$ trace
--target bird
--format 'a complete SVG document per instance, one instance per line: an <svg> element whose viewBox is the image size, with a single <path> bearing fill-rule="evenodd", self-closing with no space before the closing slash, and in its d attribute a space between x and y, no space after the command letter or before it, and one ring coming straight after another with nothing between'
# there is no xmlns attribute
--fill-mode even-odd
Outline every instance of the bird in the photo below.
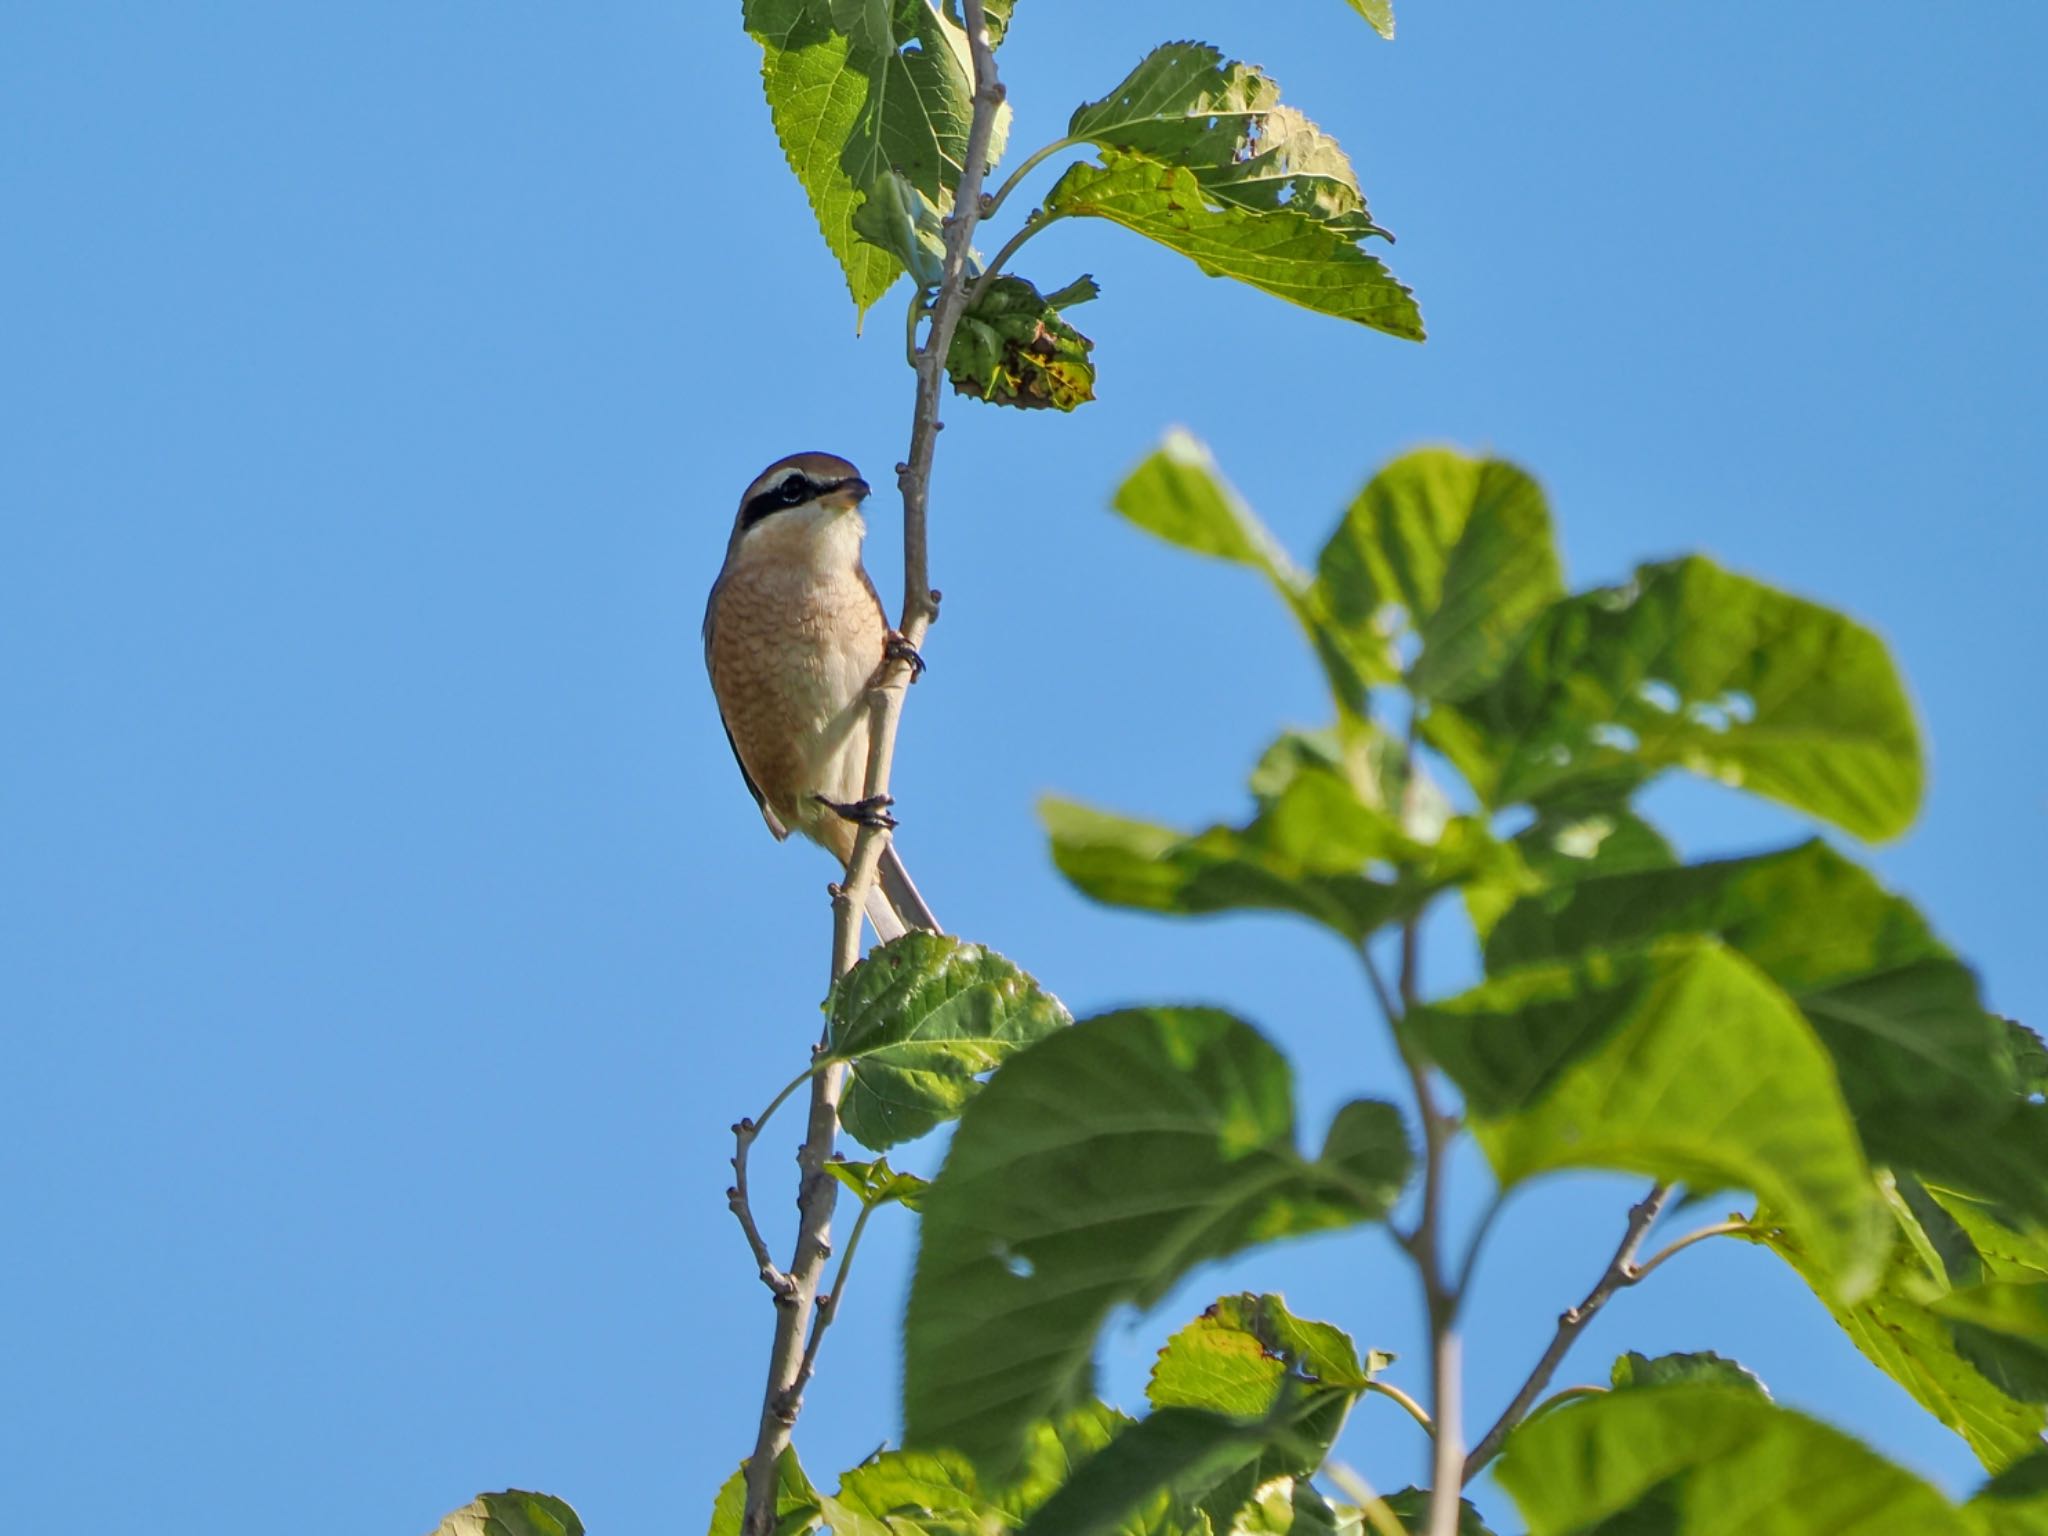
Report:
<svg viewBox="0 0 2048 1536"><path fill-rule="evenodd" d="M870 738L869 686L886 658L898 658L920 674L924 661L889 625L878 594L860 559L865 523L860 509L871 488L850 461L826 452L802 452L778 460L754 478L741 498L722 566L708 596L703 628L706 663L722 722L748 789L778 842L796 832L827 849L846 869L862 824L894 827L888 796L863 798ZM866 912L878 938L887 943L911 929L942 931L890 842L884 846L877 884L867 895Z"/></svg>

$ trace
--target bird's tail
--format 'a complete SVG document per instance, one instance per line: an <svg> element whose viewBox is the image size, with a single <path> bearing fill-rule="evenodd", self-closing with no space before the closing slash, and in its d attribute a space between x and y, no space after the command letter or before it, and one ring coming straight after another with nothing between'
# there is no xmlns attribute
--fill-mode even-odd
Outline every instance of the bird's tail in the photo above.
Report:
<svg viewBox="0 0 2048 1536"><path fill-rule="evenodd" d="M878 884L867 895L866 911L879 939L886 943L913 928L937 934L943 930L912 881L892 843L884 848L879 868Z"/></svg>

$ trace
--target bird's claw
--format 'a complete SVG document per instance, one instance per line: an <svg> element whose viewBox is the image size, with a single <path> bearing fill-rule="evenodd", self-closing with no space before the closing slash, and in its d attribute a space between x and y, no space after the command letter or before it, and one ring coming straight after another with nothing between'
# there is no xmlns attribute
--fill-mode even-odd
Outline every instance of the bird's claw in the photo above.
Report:
<svg viewBox="0 0 2048 1536"><path fill-rule="evenodd" d="M902 633L892 630L886 636L883 650L885 659L905 663L911 668L911 682L917 681L927 669L927 664L916 647Z"/></svg>
<svg viewBox="0 0 2048 1536"><path fill-rule="evenodd" d="M883 794L856 801L844 803L833 801L818 793L814 800L841 818L856 825L888 830L899 825L886 809L894 803L891 796Z"/></svg>

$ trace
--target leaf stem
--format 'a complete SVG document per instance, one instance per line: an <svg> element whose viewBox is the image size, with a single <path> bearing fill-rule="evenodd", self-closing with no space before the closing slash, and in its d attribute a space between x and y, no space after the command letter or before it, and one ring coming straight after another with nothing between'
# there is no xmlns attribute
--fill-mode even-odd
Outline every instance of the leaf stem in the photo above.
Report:
<svg viewBox="0 0 2048 1536"><path fill-rule="evenodd" d="M1044 229L1067 215L1061 212L1047 212L1042 208L1033 210L1023 224L998 251L974 282L968 293L965 307L970 310L980 299L988 287L1025 243Z"/></svg>
<svg viewBox="0 0 2048 1536"><path fill-rule="evenodd" d="M1629 1283L1638 1283L1658 1267L1680 1252L1698 1243L1716 1236L1745 1233L1751 1230L1752 1222L1747 1218L1736 1217L1712 1224L1682 1236L1633 1269Z"/></svg>
<svg viewBox="0 0 2048 1536"><path fill-rule="evenodd" d="M927 511L945 360L967 296L967 260L977 222L993 129L1004 96L987 30L984 0L962 0L975 86L968 137L952 214L945 220L945 252L924 344L913 351L916 390L909 452L897 471L904 516L904 594L897 628L913 654L937 614L939 594L929 586ZM747 1465L743 1536L769 1536L774 1528L779 1458L788 1445L817 1353L812 1329L839 1185L825 1168L839 1129L838 1109L847 1068L831 1061L814 1073L806 1139L799 1155L799 1231L788 1275L792 1291L777 1298L776 1323L756 1443ZM887 840L886 827L863 824L833 899L832 981L835 985L859 959L865 897L875 884ZM887 793L902 705L913 675L909 655L885 657L869 690L871 722L864 799Z"/></svg>
<svg viewBox="0 0 2048 1536"><path fill-rule="evenodd" d="M1064 137L1044 146L1027 157L1017 165L994 194L982 197L978 216L983 220L991 219L1026 175L1051 156L1065 149L1078 146L1088 141L1083 139Z"/></svg>
<svg viewBox="0 0 2048 1536"><path fill-rule="evenodd" d="M1659 1182L1630 1210L1625 1232L1608 1265L1587 1295L1575 1306L1561 1314L1549 1345L1513 1399L1465 1460L1461 1480L1468 1482L1495 1456L1510 1432L1526 1418L1573 1344L1615 1292L1637 1283L1646 1271L1635 1266L1635 1256L1671 1196L1671 1186Z"/></svg>
<svg viewBox="0 0 2048 1536"><path fill-rule="evenodd" d="M1435 1432L1430 1415L1410 1394L1393 1384L1374 1379L1366 1383L1366 1391L1387 1397L1403 1408L1432 1438Z"/></svg>

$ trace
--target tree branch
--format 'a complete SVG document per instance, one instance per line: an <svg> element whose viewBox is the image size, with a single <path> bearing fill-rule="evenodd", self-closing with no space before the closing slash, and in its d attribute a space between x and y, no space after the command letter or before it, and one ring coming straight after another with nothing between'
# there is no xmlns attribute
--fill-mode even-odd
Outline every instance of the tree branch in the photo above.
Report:
<svg viewBox="0 0 2048 1536"><path fill-rule="evenodd" d="M1614 1292L1636 1283L1646 1271L1637 1269L1634 1258L1671 1195L1670 1186L1659 1182L1630 1211L1626 1232L1604 1272L1582 1301L1561 1315L1553 1338L1522 1387L1464 1462L1461 1481L1469 1481L1496 1455L1509 1433L1521 1422L1547 1386L1569 1350Z"/></svg>
<svg viewBox="0 0 2048 1536"><path fill-rule="evenodd" d="M898 629L912 648L919 647L938 609L939 594L929 586L927 512L946 356L966 299L968 254L977 222L994 121L1004 95L986 28L983 0L962 0L975 80L972 118L953 210L946 223L945 255L924 344L914 355L917 385L909 452L897 471L904 513L904 592ZM743 1536L769 1536L773 1529L779 1457L787 1447L815 1361L817 1336L830 1320L832 1301L818 1309L818 1287L830 1248L830 1226L839 1185L824 1168L836 1139L845 1068L835 1064L814 1075L807 1137L799 1154L799 1232L788 1276L791 1292L777 1298L776 1325L756 1445L748 1464ZM843 882L835 891L831 979L836 984L859 960L865 897L874 885L887 841L886 827L862 825ZM885 657L870 691L870 744L864 798L887 794L902 705L914 671L908 659Z"/></svg>

